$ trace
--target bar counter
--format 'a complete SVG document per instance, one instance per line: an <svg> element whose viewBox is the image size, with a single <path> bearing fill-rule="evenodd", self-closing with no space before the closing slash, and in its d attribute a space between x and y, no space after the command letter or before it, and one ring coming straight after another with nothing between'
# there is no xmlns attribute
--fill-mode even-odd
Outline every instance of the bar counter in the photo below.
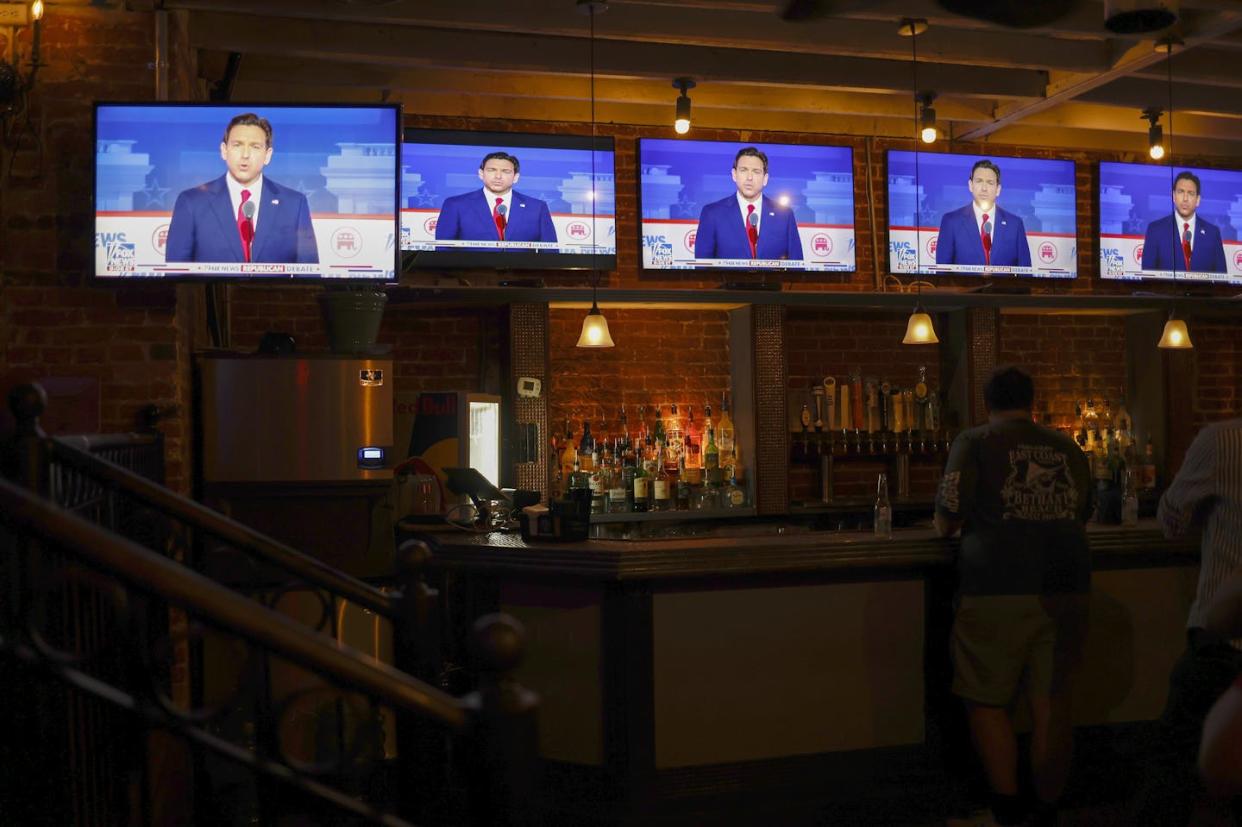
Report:
<svg viewBox="0 0 1242 827"><path fill-rule="evenodd" d="M794 519L755 519L707 529L727 536L525 543L517 534L472 534L450 529L427 535L449 599L462 623L487 611L503 610L523 622L529 641L519 680L540 694L540 750L548 765L550 797L557 822L583 824L727 823L720 813L740 806L743 790L806 805L767 823L902 823L914 811L935 818L951 807L953 781L969 775L970 752L958 704L949 692L952 673L947 644L952 617L957 541L937 538L930 528L895 529L893 540L876 539L867 531L815 531ZM1086 669L1077 686L1075 719L1082 731L1127 739L1157 717L1164 704L1169 671L1184 645L1184 623L1197 578L1197 537L1167 541L1150 519L1133 528L1092 525L1089 529L1094 571ZM1134 768L1109 751L1086 766L1130 775Z"/></svg>
<svg viewBox="0 0 1242 827"><path fill-rule="evenodd" d="M947 565L955 559L959 540L938 538L931 528L895 529L892 540L875 538L869 531L815 530L780 520L721 529L729 536L674 537L659 539L593 539L575 542L525 541L515 532L472 533L450 530L434 533L438 565L453 571L498 574L544 575L602 580L620 580L736 576L762 574ZM1198 554L1198 536L1166 540L1154 520L1143 520L1135 527L1087 525L1094 569L1100 570L1194 561Z"/></svg>

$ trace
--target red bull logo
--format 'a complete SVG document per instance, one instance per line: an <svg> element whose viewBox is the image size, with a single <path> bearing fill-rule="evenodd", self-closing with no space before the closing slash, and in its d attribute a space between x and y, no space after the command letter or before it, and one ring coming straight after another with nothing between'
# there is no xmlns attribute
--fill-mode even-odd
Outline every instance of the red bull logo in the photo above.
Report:
<svg viewBox="0 0 1242 827"><path fill-rule="evenodd" d="M1133 253L1135 263L1141 266L1144 247L1143 243L1135 246Z"/></svg>
<svg viewBox="0 0 1242 827"><path fill-rule="evenodd" d="M938 233L929 238L925 246L926 252L928 256L934 259L938 243Z"/></svg>
<svg viewBox="0 0 1242 827"><path fill-rule="evenodd" d="M686 233L684 239L684 246L688 252L693 253L694 249L697 231L697 228Z"/></svg>
<svg viewBox="0 0 1242 827"><path fill-rule="evenodd" d="M331 237L331 249L341 258L352 258L361 252L363 244L361 234L355 229L351 227L343 227L336 230Z"/></svg>
<svg viewBox="0 0 1242 827"><path fill-rule="evenodd" d="M1040 261L1045 264L1050 264L1056 261L1057 257L1057 251L1055 245L1050 242L1043 242L1038 249L1038 256Z"/></svg>
<svg viewBox="0 0 1242 827"><path fill-rule="evenodd" d="M591 229L589 224L581 221L573 221L568 224L566 228L566 232L569 238L579 240L585 240L591 237Z"/></svg>
<svg viewBox="0 0 1242 827"><path fill-rule="evenodd" d="M1238 250L1234 255L1233 261L1235 270L1242 270L1242 250Z"/></svg>
<svg viewBox="0 0 1242 827"><path fill-rule="evenodd" d="M426 219L423 226L426 233L430 236L434 236L438 220L438 213L437 215Z"/></svg>
<svg viewBox="0 0 1242 827"><path fill-rule="evenodd" d="M826 257L832 254L833 244L831 239L828 235L821 233L816 233L811 240L811 249L813 254L819 257Z"/></svg>
<svg viewBox="0 0 1242 827"><path fill-rule="evenodd" d="M169 224L161 224L154 232L152 236L152 246L161 254L165 253Z"/></svg>

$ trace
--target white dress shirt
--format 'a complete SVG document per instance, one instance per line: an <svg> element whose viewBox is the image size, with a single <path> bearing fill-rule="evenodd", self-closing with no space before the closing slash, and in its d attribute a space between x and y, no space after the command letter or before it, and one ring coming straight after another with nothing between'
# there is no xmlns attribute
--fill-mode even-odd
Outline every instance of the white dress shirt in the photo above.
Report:
<svg viewBox="0 0 1242 827"><path fill-rule="evenodd" d="M242 189L250 191L250 200L255 206L255 212L251 218L252 228L257 231L257 227L260 211L263 176L261 175L249 184L243 185L235 180L232 175L228 173L226 180L232 204L234 218L238 215L242 202Z"/></svg>

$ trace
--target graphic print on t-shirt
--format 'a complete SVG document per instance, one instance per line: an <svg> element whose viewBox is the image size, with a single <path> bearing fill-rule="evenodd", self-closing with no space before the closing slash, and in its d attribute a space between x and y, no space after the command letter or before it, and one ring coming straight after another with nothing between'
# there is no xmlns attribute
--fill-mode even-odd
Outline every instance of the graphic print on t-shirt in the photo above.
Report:
<svg viewBox="0 0 1242 827"><path fill-rule="evenodd" d="M1071 520L1075 518L1078 497L1073 478L1069 470L1067 458L1063 452L1049 446L1020 444L1009 450L1010 471L1001 491L1001 498L1004 505L1004 519L1036 521Z"/></svg>

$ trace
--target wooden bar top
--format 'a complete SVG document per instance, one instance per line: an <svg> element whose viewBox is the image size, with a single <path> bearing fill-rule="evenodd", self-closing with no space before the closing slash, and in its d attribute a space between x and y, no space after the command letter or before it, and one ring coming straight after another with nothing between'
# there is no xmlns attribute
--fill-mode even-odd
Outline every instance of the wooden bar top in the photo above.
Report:
<svg viewBox="0 0 1242 827"><path fill-rule="evenodd" d="M565 577L609 581L875 570L950 565L955 558L959 540L938 538L930 528L896 529L891 540L877 539L868 531L817 531L798 525L777 522L727 526L728 536L700 536L684 538L627 540L597 539L576 542L524 541L517 532L473 533L446 526L428 532L423 526L413 532L433 545L434 564L448 570L481 574ZM1138 568L1194 564L1198 554L1198 535L1166 540L1154 520L1144 520L1136 527L1088 525L1094 569Z"/></svg>

